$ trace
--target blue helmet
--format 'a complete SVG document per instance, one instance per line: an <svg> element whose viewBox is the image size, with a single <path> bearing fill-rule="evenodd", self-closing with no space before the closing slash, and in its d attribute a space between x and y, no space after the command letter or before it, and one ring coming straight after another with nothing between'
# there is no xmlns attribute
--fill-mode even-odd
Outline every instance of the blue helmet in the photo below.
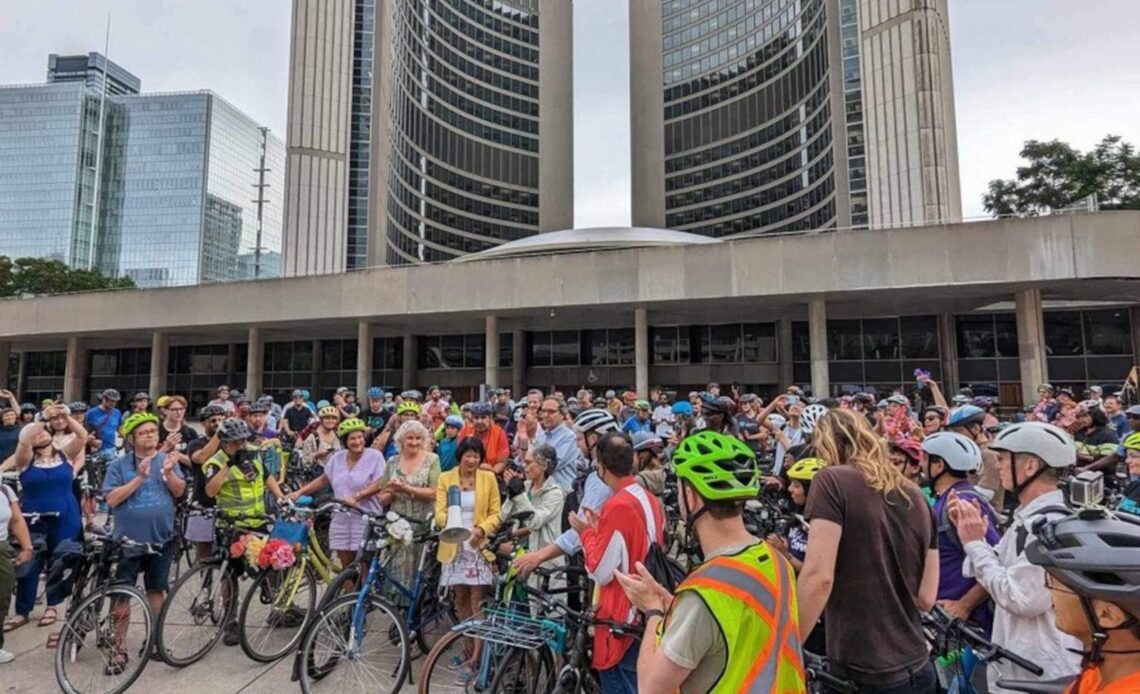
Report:
<svg viewBox="0 0 1140 694"><path fill-rule="evenodd" d="M982 408L972 405L965 405L956 409L951 413L947 422L947 426L952 428L955 427L966 426L973 423L981 423L984 421L986 414Z"/></svg>
<svg viewBox="0 0 1140 694"><path fill-rule="evenodd" d="M692 416L693 412L693 409L690 403L686 401L678 401L672 405L672 411L674 415Z"/></svg>
<svg viewBox="0 0 1140 694"><path fill-rule="evenodd" d="M370 399L381 399L384 397L384 393L382 389L374 386L368 389L366 393L366 397Z"/></svg>

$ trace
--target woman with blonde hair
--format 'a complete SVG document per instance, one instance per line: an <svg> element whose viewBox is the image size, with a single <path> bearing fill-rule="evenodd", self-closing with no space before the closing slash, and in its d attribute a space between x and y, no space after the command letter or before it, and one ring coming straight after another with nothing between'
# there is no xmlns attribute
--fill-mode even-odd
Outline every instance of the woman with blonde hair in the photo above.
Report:
<svg viewBox="0 0 1140 694"><path fill-rule="evenodd" d="M885 442L874 434L865 417L853 411L833 408L820 418L813 435L814 455L828 465L814 477L805 509L811 539L797 585L801 625L813 626L825 614L826 650L835 675L857 682L861 692L907 691L916 694L934 694L938 679L928 656L919 613L934 607L939 571L937 536L932 515L920 489L891 464Z"/></svg>

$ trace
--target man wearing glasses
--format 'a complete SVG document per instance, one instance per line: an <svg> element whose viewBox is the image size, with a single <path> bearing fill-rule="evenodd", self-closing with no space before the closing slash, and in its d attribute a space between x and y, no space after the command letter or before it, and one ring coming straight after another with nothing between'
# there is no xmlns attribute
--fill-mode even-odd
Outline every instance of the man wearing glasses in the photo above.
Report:
<svg viewBox="0 0 1140 694"><path fill-rule="evenodd" d="M568 412L564 402L557 398L549 397L541 402L539 412L541 427L534 440L533 445L539 446L547 443L556 449L558 465L550 474L552 481L568 493L572 488L578 472L580 454L575 433L566 423Z"/></svg>

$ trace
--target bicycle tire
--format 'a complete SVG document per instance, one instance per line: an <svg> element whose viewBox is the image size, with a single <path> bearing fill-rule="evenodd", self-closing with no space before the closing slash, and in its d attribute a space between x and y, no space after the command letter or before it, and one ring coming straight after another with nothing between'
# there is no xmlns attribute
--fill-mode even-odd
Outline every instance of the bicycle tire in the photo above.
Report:
<svg viewBox="0 0 1140 694"><path fill-rule="evenodd" d="M420 679L417 689L418 694L430 694L451 691L459 692L464 690L451 683L441 684L440 679L454 679L456 675L454 670L448 669L444 659L444 665L440 665L441 659L444 655L450 653L457 643L461 650L463 646L464 633L457 631L451 631L438 641L428 654L420 673ZM438 677L433 686L433 678L437 677L437 673L442 673Z"/></svg>
<svg viewBox="0 0 1140 694"><path fill-rule="evenodd" d="M66 694L90 694L97 691L101 694L122 694L136 681L148 664L155 641L155 621L145 594L132 585L113 585L91 594L79 602L64 622L54 657L54 670L57 683ZM115 635L115 602L126 599L137 603L127 608L130 615L142 614L146 632L140 644L108 644L108 637ZM88 658L84 664L98 669L97 676L92 680L101 684L111 684L109 677L117 678L113 687L96 689L90 686L77 686L68 675L68 664L74 665ZM128 658L122 671L111 674L105 670L108 648L124 652ZM129 625L126 631L128 636L133 632ZM106 616L101 615L105 607L108 611ZM87 643L88 637L93 637L93 643Z"/></svg>
<svg viewBox="0 0 1140 694"><path fill-rule="evenodd" d="M322 610L328 605L345 595L352 594L359 591L359 582L360 574L358 565L354 563L337 574L326 589L319 603L318 610ZM350 593L346 593L346 586L349 582L353 582L355 589Z"/></svg>
<svg viewBox="0 0 1140 694"><path fill-rule="evenodd" d="M344 683L342 678L335 678L339 668L346 662L358 665L381 659L356 654L346 659L341 657L341 652L347 649L355 614L357 595L346 595L327 605L315 618L304 634L298 654L298 675L302 691L306 694L335 691L341 694L349 694L354 691ZM410 666L410 639L404 627L402 617L386 602L374 595L366 595L365 620L378 616L388 623L365 624L363 639L371 634L382 646L386 643L399 652L398 664L381 666L391 682L381 687L375 678L369 688L360 691L364 694L398 693L407 679ZM317 649L328 650L328 657L317 658Z"/></svg>
<svg viewBox="0 0 1140 694"><path fill-rule="evenodd" d="M553 670L553 659L548 648L543 647L534 652L519 648L513 649L504 660L502 666L497 669L489 690L489 694L533 694L543 692L549 692L552 688L555 674Z"/></svg>
<svg viewBox="0 0 1140 694"><path fill-rule="evenodd" d="M160 658L170 666L180 668L193 664L206 655L222 637L226 623L232 619L238 602L238 580L233 571L215 562L197 564L194 568L182 575L167 596L159 616L156 637L157 648ZM201 626L197 647L185 655L175 649L182 640L175 637L174 627L187 626L170 620L183 618L180 610L178 614L171 614L177 602L176 596L180 597L187 591L197 591L190 599L189 617L194 627ZM223 590L225 585L229 586L230 599L225 599ZM218 601L222 603L220 613L216 605Z"/></svg>
<svg viewBox="0 0 1140 694"><path fill-rule="evenodd" d="M296 564L285 572L267 571L261 573L252 583L243 597L237 619L239 642L243 652L254 661L265 663L274 662L295 650L309 622L314 617L317 600L317 579L310 565ZM274 648L264 647L267 641L256 638L250 630L250 615L255 599L265 605L265 592L274 591L270 599L275 603L279 600L276 591L296 580L294 571L301 571L301 583L295 592L294 599L287 608L287 612L295 608L301 611L301 621L294 627L288 640ZM281 634L285 627L279 629L269 624L269 635ZM280 605L273 605L267 621L280 609ZM281 581L277 587L266 585L279 577ZM297 596L303 601L299 606L296 601ZM278 619L288 620L287 616Z"/></svg>
<svg viewBox="0 0 1140 694"><path fill-rule="evenodd" d="M417 622L413 636L419 653L413 654L414 660L429 653L439 639L451 630L460 621L450 594L440 600L436 586L426 586L416 600L415 611Z"/></svg>

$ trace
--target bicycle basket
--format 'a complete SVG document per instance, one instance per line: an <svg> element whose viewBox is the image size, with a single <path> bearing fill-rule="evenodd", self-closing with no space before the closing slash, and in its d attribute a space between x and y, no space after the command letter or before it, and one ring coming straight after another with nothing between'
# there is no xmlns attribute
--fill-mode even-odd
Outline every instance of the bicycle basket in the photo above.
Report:
<svg viewBox="0 0 1140 694"><path fill-rule="evenodd" d="M309 538L308 526L303 522L279 520L274 523L269 536L270 539L280 539L292 545L300 545L304 548L308 548Z"/></svg>
<svg viewBox="0 0 1140 694"><path fill-rule="evenodd" d="M487 607L480 614L457 625L454 630L462 632L464 635L497 644L532 650L536 649L548 642L560 640L559 625L551 620L538 619L514 610L495 607Z"/></svg>

